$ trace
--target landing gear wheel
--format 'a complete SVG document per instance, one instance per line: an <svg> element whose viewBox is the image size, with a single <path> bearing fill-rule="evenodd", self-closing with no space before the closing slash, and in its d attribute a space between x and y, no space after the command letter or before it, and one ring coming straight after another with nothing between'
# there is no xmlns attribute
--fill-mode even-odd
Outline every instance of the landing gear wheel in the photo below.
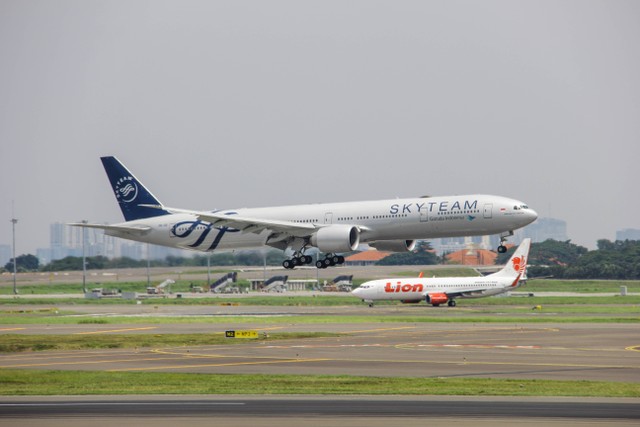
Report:
<svg viewBox="0 0 640 427"><path fill-rule="evenodd" d="M321 259L319 259L316 263L316 267L319 268L325 268L343 264L345 262L345 258L343 256L339 255L332 254L328 254L325 258Z"/></svg>
<svg viewBox="0 0 640 427"><path fill-rule="evenodd" d="M296 266L295 265L293 261L294 260L285 260L284 262L283 260L282 266L286 269L292 269Z"/></svg>
<svg viewBox="0 0 640 427"><path fill-rule="evenodd" d="M455 300L449 300L448 302L448 306L451 307L455 307L456 305L456 304Z"/></svg>
<svg viewBox="0 0 640 427"><path fill-rule="evenodd" d="M497 249L498 253L505 253L507 250L506 246L505 246L501 244Z"/></svg>

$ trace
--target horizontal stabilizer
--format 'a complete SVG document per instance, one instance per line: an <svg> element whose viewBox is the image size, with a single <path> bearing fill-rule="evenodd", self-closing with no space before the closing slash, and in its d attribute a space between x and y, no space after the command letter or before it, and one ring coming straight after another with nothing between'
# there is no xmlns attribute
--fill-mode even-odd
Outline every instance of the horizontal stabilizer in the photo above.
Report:
<svg viewBox="0 0 640 427"><path fill-rule="evenodd" d="M114 225L95 224L85 223L70 223L66 225L89 228L100 229L107 231L110 231L118 233L125 233L137 235L144 235L151 231L151 227L142 225L136 226Z"/></svg>

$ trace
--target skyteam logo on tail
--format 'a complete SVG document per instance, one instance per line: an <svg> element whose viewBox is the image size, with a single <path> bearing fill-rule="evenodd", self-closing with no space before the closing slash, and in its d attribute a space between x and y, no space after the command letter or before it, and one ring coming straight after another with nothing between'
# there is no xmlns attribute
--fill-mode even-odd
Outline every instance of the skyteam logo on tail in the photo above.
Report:
<svg viewBox="0 0 640 427"><path fill-rule="evenodd" d="M116 183L115 188L116 199L117 198L119 202L129 203L136 199L138 192L138 187L133 177L129 176L120 178Z"/></svg>

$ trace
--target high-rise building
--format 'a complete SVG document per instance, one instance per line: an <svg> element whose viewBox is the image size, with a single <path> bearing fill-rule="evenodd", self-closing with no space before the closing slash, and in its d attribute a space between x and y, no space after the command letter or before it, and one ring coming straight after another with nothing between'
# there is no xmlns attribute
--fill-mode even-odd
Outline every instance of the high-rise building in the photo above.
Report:
<svg viewBox="0 0 640 427"><path fill-rule="evenodd" d="M628 228L626 229L618 230L616 233L616 240L624 241L625 240L640 240L640 229L634 229Z"/></svg>
<svg viewBox="0 0 640 427"><path fill-rule="evenodd" d="M84 239L84 250L86 256L96 256L100 255L109 257L113 257L116 252L116 238L104 235L103 231L98 229L75 227L62 223L54 223L50 225L50 250L49 261L57 260L69 256L83 256L83 237Z"/></svg>
<svg viewBox="0 0 640 427"><path fill-rule="evenodd" d="M10 245L0 245L0 267L3 267L11 260L12 256L12 249Z"/></svg>
<svg viewBox="0 0 640 427"><path fill-rule="evenodd" d="M567 237L567 226L566 221L552 218L539 218L534 222L515 234L523 238L530 237L533 242L543 242L546 240L551 239L559 241L566 241L570 238Z"/></svg>

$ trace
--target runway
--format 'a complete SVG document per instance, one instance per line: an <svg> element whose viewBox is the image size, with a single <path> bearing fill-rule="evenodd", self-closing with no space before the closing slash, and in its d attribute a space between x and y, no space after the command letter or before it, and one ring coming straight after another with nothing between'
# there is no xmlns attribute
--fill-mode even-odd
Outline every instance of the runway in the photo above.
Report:
<svg viewBox="0 0 640 427"><path fill-rule="evenodd" d="M403 425L421 425L428 421L430 425L445 425L455 421L456 425L506 425L520 419L547 425L632 425L640 420L640 406L633 400L623 399L600 401L592 399L536 399L498 398L370 397L265 397L245 396L204 398L203 397L161 397L153 399L90 398L63 400L56 398L12 399L0 403L0 425L26 417L32 419L38 425L63 425L74 420L95 420L98 426L100 418L116 421L135 420L136 424L154 419L154 425L174 425L181 420L193 425L204 425L204 421L227 419L230 425L244 426L267 425L387 425L394 421Z"/></svg>

